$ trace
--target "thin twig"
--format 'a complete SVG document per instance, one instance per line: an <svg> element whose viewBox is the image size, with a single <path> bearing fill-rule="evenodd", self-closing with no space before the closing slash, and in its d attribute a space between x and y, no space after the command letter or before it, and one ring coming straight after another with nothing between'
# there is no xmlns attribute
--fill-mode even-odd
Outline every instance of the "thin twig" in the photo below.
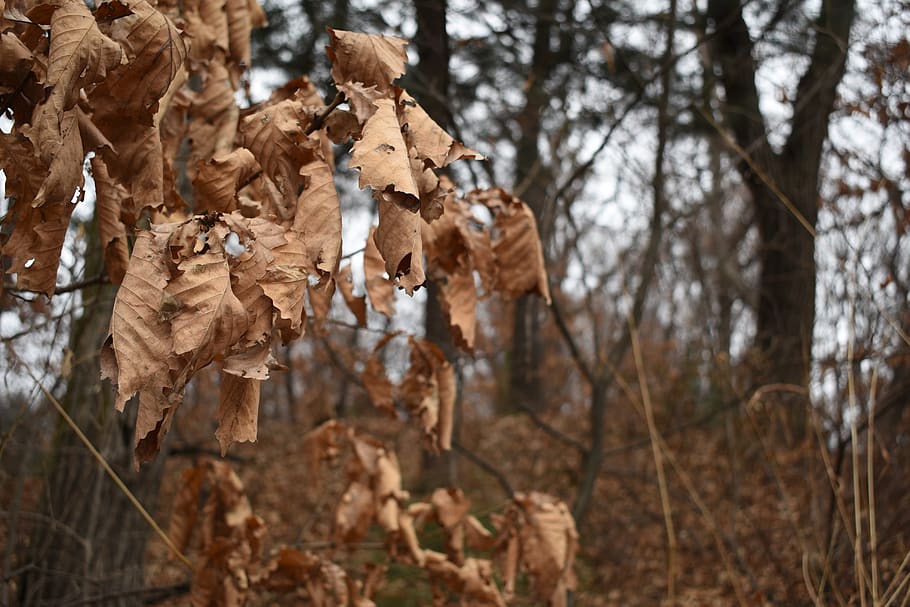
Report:
<svg viewBox="0 0 910 607"><path fill-rule="evenodd" d="M64 285L55 286L53 295L59 295L81 290L89 287L103 285L109 283L109 278L104 272L94 277L75 281L71 283ZM34 290L15 287L5 287L5 290L12 293L34 293L43 294L43 292Z"/></svg>
<svg viewBox="0 0 910 607"><path fill-rule="evenodd" d="M851 415L850 426L854 516L854 526L855 530L854 541L854 562L861 607L866 607L866 588L865 584L868 577L865 568L863 553L862 496L860 488L859 447L857 425L858 409L855 385L854 355L855 351L855 300L854 289L850 289L849 306L847 365L848 404Z"/></svg>
<svg viewBox="0 0 910 607"><path fill-rule="evenodd" d="M457 452L496 480L509 498L514 498L515 493L511 484L502 472L494 466L454 439L452 442L452 448Z"/></svg>
<svg viewBox="0 0 910 607"><path fill-rule="evenodd" d="M649 390L635 321L630 312L628 316L632 350L639 382L639 386L654 458L666 533L668 541L668 577L667 584L668 604L672 606L675 602L675 587L677 544L671 507L663 463L661 443L662 439L655 423L653 408Z"/></svg>
<svg viewBox="0 0 910 607"><path fill-rule="evenodd" d="M142 597L142 604L152 604L160 602L166 599L187 594L190 592L190 583L184 582L168 586L158 587L137 588L115 591L86 598L77 600L64 604L64 607L79 607L89 605L96 605L116 599L120 599L134 597Z"/></svg>
<svg viewBox="0 0 910 607"><path fill-rule="evenodd" d="M322 128L327 117L340 105L346 101L345 95L342 91L338 91L330 104L323 109L323 111L315 115L312 122L310 124L304 131L304 135L309 135Z"/></svg>
<svg viewBox="0 0 910 607"><path fill-rule="evenodd" d="M878 367L874 367L871 382L869 401L867 441L866 447L867 453L867 500L870 540L870 557L872 584L872 599L873 607L879 607L881 604L879 572L878 567L876 509L875 503L874 478L874 426L875 404L877 391Z"/></svg>

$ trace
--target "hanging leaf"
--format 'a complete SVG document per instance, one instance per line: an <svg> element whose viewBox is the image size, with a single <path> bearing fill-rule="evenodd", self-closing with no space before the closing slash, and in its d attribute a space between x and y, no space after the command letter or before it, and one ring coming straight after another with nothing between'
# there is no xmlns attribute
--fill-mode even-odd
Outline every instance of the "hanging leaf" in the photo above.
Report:
<svg viewBox="0 0 910 607"><path fill-rule="evenodd" d="M374 86L383 91L389 91L394 80L404 74L407 61L405 49L407 41L394 37L363 34L329 28L330 42L327 52L332 64L332 77L337 85L349 82L358 82L368 86Z"/></svg>

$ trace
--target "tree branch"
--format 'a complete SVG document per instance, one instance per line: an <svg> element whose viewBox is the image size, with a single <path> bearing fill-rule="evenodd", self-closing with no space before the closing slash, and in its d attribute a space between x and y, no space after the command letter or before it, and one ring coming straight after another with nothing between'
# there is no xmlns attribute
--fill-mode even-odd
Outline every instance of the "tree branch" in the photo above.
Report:
<svg viewBox="0 0 910 607"><path fill-rule="evenodd" d="M515 493L510 483L503 473L491 464L457 441L453 439L452 444L453 450L457 452L496 480L509 498L514 498Z"/></svg>

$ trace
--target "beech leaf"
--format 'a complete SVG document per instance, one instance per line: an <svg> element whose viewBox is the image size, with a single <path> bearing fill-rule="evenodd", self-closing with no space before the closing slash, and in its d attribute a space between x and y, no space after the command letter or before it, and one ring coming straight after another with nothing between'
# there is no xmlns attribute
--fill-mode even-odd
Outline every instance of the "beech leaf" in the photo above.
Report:
<svg viewBox="0 0 910 607"><path fill-rule="evenodd" d="M257 438L258 420L261 380L246 378L223 372L221 376L221 387L220 402L216 415L218 426L215 433L221 448L221 455L224 456L232 443L239 442L255 442Z"/></svg>
<svg viewBox="0 0 910 607"><path fill-rule="evenodd" d="M383 91L390 90L393 81L404 74L407 61L405 49L408 42L400 38L378 35L363 34L329 28L330 46L326 49L332 64L332 77L337 85L349 82L360 82L367 86L374 86Z"/></svg>
<svg viewBox="0 0 910 607"><path fill-rule="evenodd" d="M378 202L379 223L373 235L376 246L384 261L384 267L390 278L410 295L425 282L425 277L422 258L423 254L420 227L421 219L418 213L410 211L381 197Z"/></svg>
<svg viewBox="0 0 910 607"><path fill-rule="evenodd" d="M362 139L354 143L350 167L360 169L359 188L369 187L380 192L398 193L404 205L416 210L419 205L420 191L411 169L411 165L407 146L404 140L395 110L395 102L390 99L378 99L375 103L377 110L364 126Z"/></svg>
<svg viewBox="0 0 910 607"><path fill-rule="evenodd" d="M384 276L385 268L385 263L375 241L375 228L371 228L366 241L364 253L364 269L366 288L372 308L390 319L394 314L394 285L392 281Z"/></svg>

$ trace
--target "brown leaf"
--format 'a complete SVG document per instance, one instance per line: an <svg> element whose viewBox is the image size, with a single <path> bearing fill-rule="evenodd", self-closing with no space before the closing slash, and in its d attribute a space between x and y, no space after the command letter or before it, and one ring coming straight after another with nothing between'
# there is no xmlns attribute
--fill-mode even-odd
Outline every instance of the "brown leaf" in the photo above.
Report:
<svg viewBox="0 0 910 607"><path fill-rule="evenodd" d="M327 53L332 63L332 77L337 85L349 82L360 82L367 86L374 86L383 91L389 91L394 80L404 74L407 60L405 49L407 41L394 37L363 34L328 28L330 39L330 45L327 49Z"/></svg>
<svg viewBox="0 0 910 607"><path fill-rule="evenodd" d="M106 270L111 282L118 285L122 283L129 261L126 227L120 219L123 201L128 195L125 188L111 178L101 156L96 156L91 160L92 172L96 189L96 210Z"/></svg>
<svg viewBox="0 0 910 607"><path fill-rule="evenodd" d="M168 535L179 551L184 552L189 545L190 540L200 514L198 504L203 484L206 478L207 470L202 466L194 466L183 471L173 503L171 516L168 531Z"/></svg>
<svg viewBox="0 0 910 607"><path fill-rule="evenodd" d="M552 605L565 605L566 589L576 589L576 580L573 567L578 538L574 520L566 504L557 498L537 492L517 493L511 507L513 514L506 519L518 525L518 529L509 531L511 539L508 547L509 559L514 561L516 552L520 552L522 564L531 574L538 597ZM506 572L506 589L514 588L515 571L514 562ZM513 542L520 544L520 550L512 546Z"/></svg>
<svg viewBox="0 0 910 607"><path fill-rule="evenodd" d="M178 266L179 275L169 282L164 291L177 302L178 309L170 320L174 352L179 355L190 355L192 369L199 369L217 358L222 358L247 330L247 315L242 305L231 290L229 266L223 252L210 252L193 256L181 262Z"/></svg>
<svg viewBox="0 0 910 607"><path fill-rule="evenodd" d="M162 152L162 145L158 128L154 126L138 127L129 117L115 113L96 113L95 122L112 144L113 150L106 149L102 150L104 160L112 177L127 188L133 200L133 206L137 214L145 208L160 208L164 200L164 185L163 181L164 162Z"/></svg>
<svg viewBox="0 0 910 607"><path fill-rule="evenodd" d="M215 435L219 442L222 456L226 454L230 445L236 442L255 442L257 438L258 420L261 380L245 378L224 372L221 376L221 389L220 402L216 415L218 426Z"/></svg>
<svg viewBox="0 0 910 607"><path fill-rule="evenodd" d="M312 313L312 323L314 331L317 335L326 335L326 324L328 320L332 302L335 291L335 282L334 278L330 278L325 284L307 285L307 292Z"/></svg>
<svg viewBox="0 0 910 607"><path fill-rule="evenodd" d="M74 206L68 202L36 208L30 205L27 198L17 198L4 218L4 226L12 224L16 227L2 247L2 254L11 259L11 265L4 271L17 274L17 288L44 293L49 296L54 294L60 254Z"/></svg>
<svg viewBox="0 0 910 607"><path fill-rule="evenodd" d="M46 168L46 177L31 204L37 208L48 202L61 205L68 204L77 190L83 186L83 163L84 155L78 120L78 110L74 109L58 113L49 102L39 106L36 110L30 127L25 127L21 130L32 142L38 156Z"/></svg>
<svg viewBox="0 0 910 607"><path fill-rule="evenodd" d="M549 305L550 298L542 247L533 212L525 203L510 195L500 188L482 191L476 190L468 196L469 201L478 202L485 205L495 213L495 226L498 232L498 236L493 243L493 250L498 266L498 273L496 279L496 289L505 292L514 297L537 292Z"/></svg>
<svg viewBox="0 0 910 607"><path fill-rule="evenodd" d="M425 167L443 168L456 160L468 158L481 160L485 159L481 154L464 146L455 140L427 114L425 110L403 89L396 89L398 118L401 125L407 125L405 136L409 148L415 149L421 161L425 162Z"/></svg>
<svg viewBox="0 0 910 607"><path fill-rule="evenodd" d="M260 280L259 285L265 294L272 302L279 315L276 325L280 328L286 341L301 334L304 315L304 308L308 274L307 269L308 261L304 245L299 239L293 238L292 233L287 233L287 242L271 249L272 258L268 265L265 276Z"/></svg>
<svg viewBox="0 0 910 607"><path fill-rule="evenodd" d="M166 290L170 273L164 259L168 239L175 225L153 227L138 234L128 268L115 300L111 322L110 337L104 347L114 354L115 367L106 371L105 376L111 379L117 389L116 406L121 412L127 401L138 391L161 395L165 389L175 388L171 372L174 345L168 318L175 313L180 305Z"/></svg>
<svg viewBox="0 0 910 607"><path fill-rule="evenodd" d="M355 481L348 486L335 510L333 528L333 537L335 541L345 543L356 543L362 540L366 536L375 515L373 491L366 485Z"/></svg>
<svg viewBox="0 0 910 607"><path fill-rule="evenodd" d="M373 309L391 319L394 314L394 285L392 281L384 276L385 268L385 263L375 242L375 228L371 228L366 241L364 253L364 269L366 288Z"/></svg>
<svg viewBox="0 0 910 607"><path fill-rule="evenodd" d="M418 420L431 449L436 452L450 449L453 409L454 411L455 391L454 370L437 345L411 337L409 341L410 349L410 367L399 388L402 401L412 416Z"/></svg>
<svg viewBox="0 0 910 607"><path fill-rule="evenodd" d="M245 148L238 148L227 154L217 154L210 160L199 167L193 181L195 196L195 208L197 212L212 211L229 212L237 208L237 191L261 170L259 165L250 151Z"/></svg>
<svg viewBox="0 0 910 607"><path fill-rule="evenodd" d="M395 110L395 102L390 99L378 99L375 103L377 110L363 127L363 138L354 144L350 163L350 167L360 169L359 188L369 187L379 192L387 192L392 195L398 194L397 201L412 209L416 209L419 205L420 191L411 169L408 149L404 140Z"/></svg>
<svg viewBox="0 0 910 607"><path fill-rule="evenodd" d="M318 159L301 167L299 173L304 179L305 187L298 198L293 228L302 235L313 272L323 280L328 279L337 269L340 258L342 242L342 218L332 170L325 161Z"/></svg>
<svg viewBox="0 0 910 607"><path fill-rule="evenodd" d="M373 235L376 246L384 261L385 270L398 287L403 289L410 295L425 282L422 259L423 255L420 227L421 219L418 213L410 211L393 202L388 201L380 196L378 202L379 224Z"/></svg>
<svg viewBox="0 0 910 607"><path fill-rule="evenodd" d="M47 87L52 89L47 104L58 114L73 107L78 99L79 91L105 79L109 72L121 64L123 52L119 44L102 33L94 17L84 3L78 0L66 0L58 5L51 5L53 13L50 19L50 47L46 80Z"/></svg>
<svg viewBox="0 0 910 607"><path fill-rule="evenodd" d="M18 85L13 83L22 83L27 77L35 58L30 48L19 39L14 32L2 32L0 36L0 95L7 95L17 90Z"/></svg>
<svg viewBox="0 0 910 607"><path fill-rule="evenodd" d="M395 532L399 530L399 517L402 501L407 499L407 493L401 490L401 473L396 454L384 448L377 450L378 456L375 463L376 473L373 479L373 485L376 502L376 522L387 532Z"/></svg>
<svg viewBox="0 0 910 607"><path fill-rule="evenodd" d="M392 417L397 419L397 412L395 408L393 396L393 386L388 377L387 372L380 358L381 352L389 341L399 334L394 331L382 337L373 349L361 375L361 379L369 397L374 406Z"/></svg>
<svg viewBox="0 0 910 607"><path fill-rule="evenodd" d="M299 188L303 180L300 174L300 167L319 158L319 141L305 136L303 132L310 120L300 101L289 99L264 108L258 112L243 119L240 129L243 139L243 145L252 152L261 165L264 175L274 182L289 207L296 201Z"/></svg>
<svg viewBox="0 0 910 607"><path fill-rule="evenodd" d="M350 263L339 270L337 278L337 284L348 307L356 319L358 326L363 327L367 326L366 295L355 296L353 292L353 282L352 269Z"/></svg>
<svg viewBox="0 0 910 607"><path fill-rule="evenodd" d="M97 93L111 99L106 105L106 112L123 117L127 115L147 126L153 125L160 99L164 97L178 73L186 56L186 47L175 24L147 0L123 0L133 14L112 21L109 36L118 41L127 61L113 70Z"/></svg>
<svg viewBox="0 0 910 607"><path fill-rule="evenodd" d="M440 596L445 597L447 591L459 595L462 599L461 605L475 607L505 607L505 602L494 581L491 562L485 559L467 558L463 566L459 566L448 560L444 554L427 549L425 566L429 573L434 592L434 597Z"/></svg>

